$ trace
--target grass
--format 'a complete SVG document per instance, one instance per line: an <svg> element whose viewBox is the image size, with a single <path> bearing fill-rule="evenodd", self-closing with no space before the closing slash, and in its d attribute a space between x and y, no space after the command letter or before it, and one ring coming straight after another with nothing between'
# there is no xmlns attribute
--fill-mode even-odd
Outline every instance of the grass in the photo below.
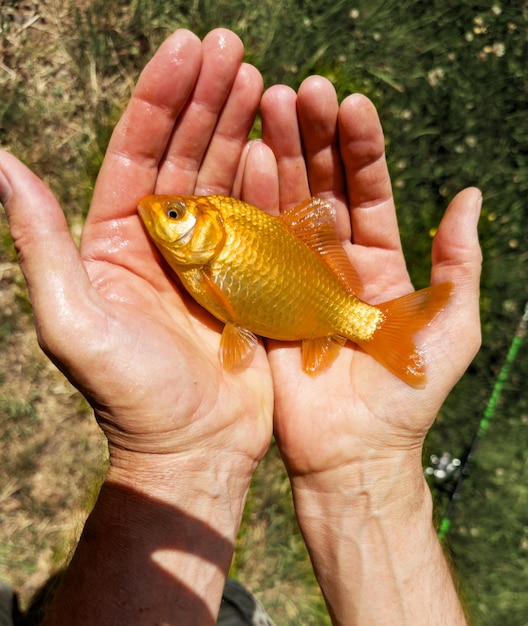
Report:
<svg viewBox="0 0 528 626"><path fill-rule="evenodd" d="M2 354L0 373L0 465L3 477L0 486L0 578L12 581L25 601L45 581L53 569L64 564L71 550L72 541L79 533L89 500L89 490L102 470L103 456L100 437L92 423L92 417L78 395L38 350L26 294L22 290L23 281L18 266L12 262L1 262L0 299L0 350Z"/></svg>
<svg viewBox="0 0 528 626"><path fill-rule="evenodd" d="M303 541L297 526L290 494L289 482L276 447L274 443L254 476L237 543L237 548L231 570L231 575L243 581L250 589L254 590L270 614L280 623L302 624L308 626L330 624L324 603L315 579Z"/></svg>
<svg viewBox="0 0 528 626"><path fill-rule="evenodd" d="M431 236L450 197L466 185L478 185L485 194L480 228L484 257L481 306L484 346L469 371L450 396L428 438L426 455L447 451L462 459L472 441L528 296L526 206L528 187L528 77L525 66L528 55L528 2L387 0L295 0L251 2L244 0L141 1L94 0L13 4L0 12L0 144L21 157L53 187L72 223L84 215L112 126L129 95L138 72L165 36L176 27L187 27L202 35L219 24L233 29L245 40L248 59L262 70L267 85L280 81L297 87L305 76L315 71L332 79L340 96L362 90L377 104L383 124L405 250L416 286L428 283ZM32 322L23 301L4 222L0 222L0 264L7 269L1 280L0 342L7 359L0 372L3 447L0 462L12 478L0 491L0 574L23 586L30 574L26 594L66 551L60 547L72 517L85 515L85 495L101 464L100 440L88 427L89 415L72 390L55 395L48 390L64 384L40 359L27 334ZM524 441L528 440L527 346L523 345L511 370L497 412L481 444L453 514L453 526L447 541L474 624L521 626L528 624L528 488ZM273 448L255 477L232 571L260 595L279 624L325 624L325 613L292 513L288 483ZM61 484L53 476L56 435L69 440L68 464L81 480L74 496L36 497L43 482L49 492L67 494L72 482ZM449 499L441 485L432 485L440 518ZM65 421L49 419L50 411L64 415L86 430L80 435ZM90 459L85 472L74 458ZM57 515L56 532L44 530ZM15 357L24 354L22 366Z"/></svg>

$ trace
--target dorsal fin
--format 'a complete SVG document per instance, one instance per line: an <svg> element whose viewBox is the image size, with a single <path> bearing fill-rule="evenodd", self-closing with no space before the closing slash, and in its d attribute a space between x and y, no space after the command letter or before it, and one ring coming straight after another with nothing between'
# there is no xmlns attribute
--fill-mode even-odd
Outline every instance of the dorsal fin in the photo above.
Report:
<svg viewBox="0 0 528 626"><path fill-rule="evenodd" d="M358 274L352 265L336 233L335 226L335 209L331 204L319 198L312 197L289 209L279 216L293 234L311 248L334 273L346 290L359 297L364 289Z"/></svg>

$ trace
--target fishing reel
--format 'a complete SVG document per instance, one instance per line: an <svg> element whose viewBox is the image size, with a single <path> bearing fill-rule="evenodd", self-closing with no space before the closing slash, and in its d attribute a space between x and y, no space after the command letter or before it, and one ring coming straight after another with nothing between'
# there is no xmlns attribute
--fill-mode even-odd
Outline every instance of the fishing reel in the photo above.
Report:
<svg viewBox="0 0 528 626"><path fill-rule="evenodd" d="M444 484L455 480L461 467L462 463L460 459L452 457L451 453L445 452L440 456L433 454L430 457L430 465L425 470L426 477L430 478L436 484Z"/></svg>

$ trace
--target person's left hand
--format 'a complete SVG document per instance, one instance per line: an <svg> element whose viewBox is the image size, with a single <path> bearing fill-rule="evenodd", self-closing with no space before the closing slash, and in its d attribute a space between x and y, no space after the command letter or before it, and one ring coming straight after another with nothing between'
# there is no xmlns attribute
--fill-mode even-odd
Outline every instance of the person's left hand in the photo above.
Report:
<svg viewBox="0 0 528 626"><path fill-rule="evenodd" d="M330 470L343 469L346 474L360 477L366 466L365 459L371 459L379 478L379 459L413 458L416 463L407 467L420 468L423 439L446 396L465 370L478 348L480 340L479 309L479 284L481 257L476 227L479 214L481 194L474 188L460 193L451 203L440 225L433 244L432 284L450 281L454 286L451 298L441 315L418 333L417 342L426 362L427 384L424 389L414 389L403 382L351 342L346 345L330 368L312 379L302 372L298 347L286 343L270 342L269 358L275 381L275 434L291 476L326 476L330 490L341 482ZM340 105L331 82L321 77L309 77L301 86L297 95L285 86L273 86L265 93L261 104L264 140L274 151L278 163L281 210L285 210L311 196L317 196L329 201L336 209L336 231L363 283L362 299L373 304L387 301L413 291L402 250L389 174L385 160L383 132L374 106L367 98L358 94L349 96ZM389 469L389 481L396 473Z"/></svg>

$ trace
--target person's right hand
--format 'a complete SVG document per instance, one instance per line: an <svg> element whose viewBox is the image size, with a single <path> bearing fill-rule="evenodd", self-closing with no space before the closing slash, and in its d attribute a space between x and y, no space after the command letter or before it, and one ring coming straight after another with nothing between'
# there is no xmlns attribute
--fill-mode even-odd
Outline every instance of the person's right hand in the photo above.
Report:
<svg viewBox="0 0 528 626"><path fill-rule="evenodd" d="M47 353L89 400L109 441L112 467L119 465L135 474L143 462L151 466L161 459L165 465L173 454L201 458L205 467L216 456L234 457L250 474L266 450L271 436L273 397L271 375L264 350L260 346L250 367L236 374L226 372L218 361L218 345L222 326L205 313L173 280L148 238L137 212L138 200L151 193L196 194L222 193L230 196L239 179L244 179L245 201L258 201L258 187L250 171L243 176L247 139L262 92L262 78L255 68L242 62L243 46L236 35L220 28L201 40L188 31L179 30L165 42L143 71L130 102L114 132L97 181L78 252L60 208L46 186L13 157L4 152L0 158L0 191L33 304L39 340ZM276 175L275 162L269 159L272 174Z"/></svg>

